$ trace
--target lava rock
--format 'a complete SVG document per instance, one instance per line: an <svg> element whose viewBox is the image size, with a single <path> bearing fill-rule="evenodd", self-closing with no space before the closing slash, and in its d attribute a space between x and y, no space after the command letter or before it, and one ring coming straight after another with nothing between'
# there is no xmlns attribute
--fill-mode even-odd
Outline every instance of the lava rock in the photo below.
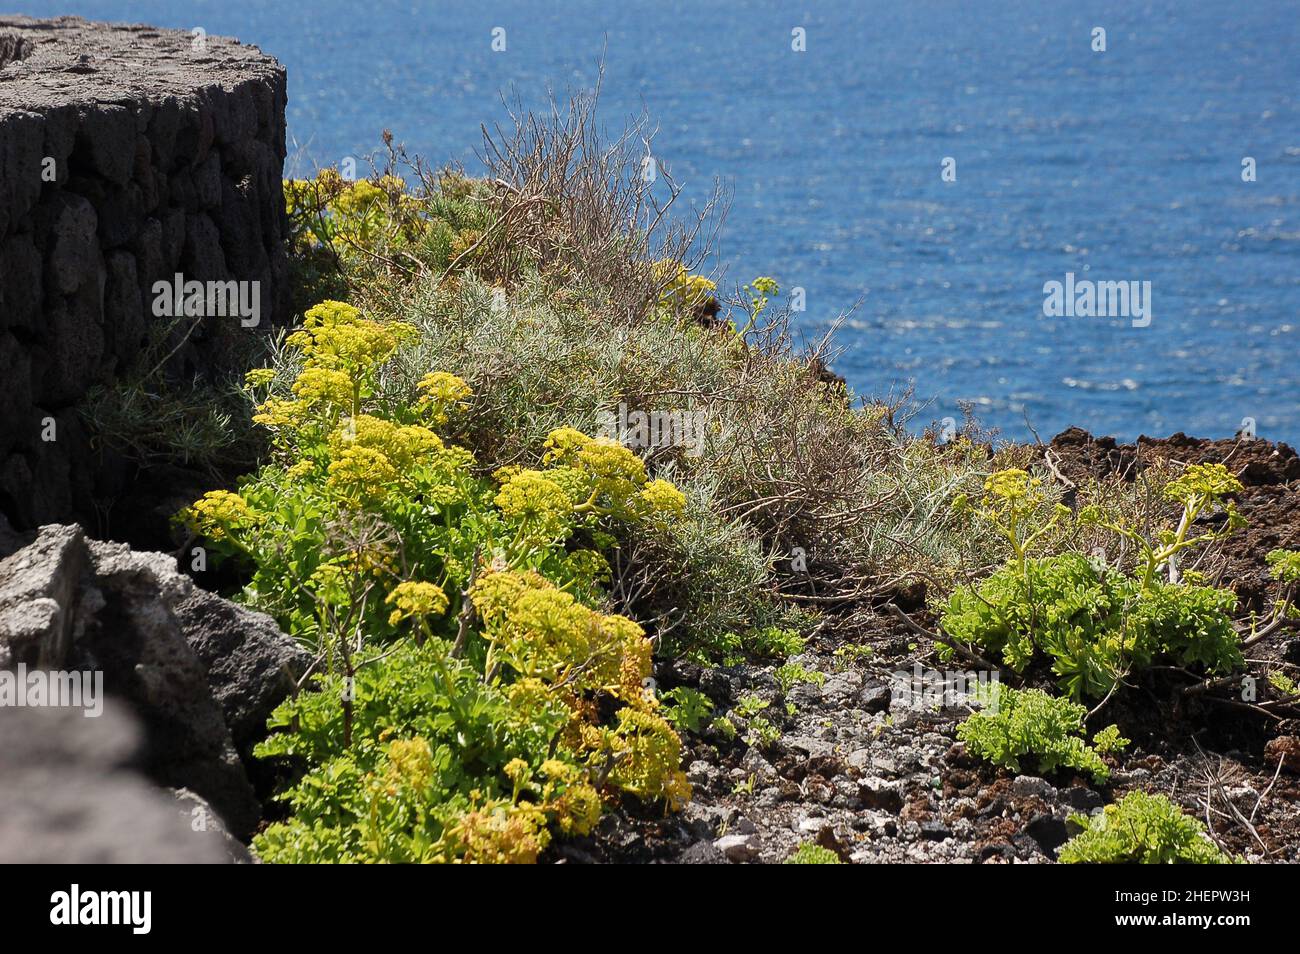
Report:
<svg viewBox="0 0 1300 954"><path fill-rule="evenodd" d="M1056 851L1069 839L1069 833L1064 819L1058 818L1049 813L1040 813L1031 818L1024 828L1024 833L1034 840L1044 853L1050 856L1054 856Z"/></svg>
<svg viewBox="0 0 1300 954"><path fill-rule="evenodd" d="M858 796L863 806L869 809L897 813L903 808L902 792L899 783L871 776L859 780Z"/></svg>
<svg viewBox="0 0 1300 954"><path fill-rule="evenodd" d="M723 836L713 842L714 847L733 863L742 863L756 860L759 856L759 838L754 834L734 834Z"/></svg>
<svg viewBox="0 0 1300 954"><path fill-rule="evenodd" d="M259 821L260 809L232 737L231 724L246 747L255 743L271 709L288 695L307 657L276 630L271 620L198 590L165 553L136 553L125 545L88 540L79 526L43 526L33 542L0 561L0 667L89 672L102 679L103 692L127 702L143 728L142 767L157 782L167 787L189 789L207 801L235 836L247 837Z"/></svg>
<svg viewBox="0 0 1300 954"><path fill-rule="evenodd" d="M247 753L251 746L265 736L267 720L274 708L294 691L297 681L310 665L311 656L280 629L269 616L242 607L195 587L172 606L187 643L205 668L212 693L220 706L234 743L241 753Z"/></svg>
<svg viewBox="0 0 1300 954"><path fill-rule="evenodd" d="M892 695L890 686L886 683L879 683L866 685L859 695L859 703L866 712L874 714L888 711L891 705Z"/></svg>

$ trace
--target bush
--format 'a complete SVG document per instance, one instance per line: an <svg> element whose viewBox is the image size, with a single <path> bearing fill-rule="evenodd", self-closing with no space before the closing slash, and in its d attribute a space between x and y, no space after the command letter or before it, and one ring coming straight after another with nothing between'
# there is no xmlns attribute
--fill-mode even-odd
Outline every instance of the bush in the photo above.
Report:
<svg viewBox="0 0 1300 954"><path fill-rule="evenodd" d="M277 710L270 725L279 730L258 747L258 757L295 756L311 768L283 797L293 814L287 822L272 825L256 837L253 848L264 861L276 863L480 861L533 861L549 840L549 829L583 834L598 817L602 800L586 775L570 759L547 759L550 739L569 723L565 707L537 692L529 699L526 689L484 683L473 665L449 656L449 645L442 641L418 646L405 640L380 664L360 668L354 681L350 745L346 743L338 704L345 691L344 677L335 675Z"/></svg>
<svg viewBox="0 0 1300 954"><path fill-rule="evenodd" d="M989 686L982 710L975 713L957 727L957 736L972 754L1017 773L1022 772L1022 763L1032 759L1026 767L1043 775L1067 768L1088 772L1099 783L1109 778L1109 769L1095 750L1087 745L1084 735L1084 720L1088 712L1084 707L1064 699L1053 697L1037 689L1014 690L995 683Z"/></svg>
<svg viewBox="0 0 1300 954"><path fill-rule="evenodd" d="M1221 538L1240 522L1232 505L1226 503L1226 529L1194 534L1191 529L1197 517L1241 485L1220 465L1193 465L1164 487L1164 496L1183 506L1177 529L1158 532L1153 541L1128 524L1110 521L1096 506L1080 512L1080 523L1105 527L1132 545L1139 555L1134 576L1073 551L1035 559L1030 551L1071 517L1061 506L1045 521L1033 517L1043 498L1040 482L1019 468L999 471L986 480L983 502L976 507L959 497L956 508L970 511L1005 537L1011 550L1011 559L982 583L957 587L942 610L942 626L953 639L1001 656L1006 665L1018 673L1040 658L1049 661L1062 689L1074 699L1105 697L1119 680L1165 657L1182 666L1198 665L1214 675L1236 671L1245 662L1231 616L1238 603L1230 591L1179 582L1177 556L1189 548ZM941 647L941 655L951 658L952 647ZM1167 583L1157 575L1167 567Z"/></svg>
<svg viewBox="0 0 1300 954"><path fill-rule="evenodd" d="M890 405L857 401L825 375L830 341L798 350L774 279L759 277L734 298L720 304L713 281L690 271L692 227L670 226L660 242L627 226L627 212L649 202L638 177L615 168L623 153L599 147L588 123L590 103L580 98L564 110L493 137L486 149L494 175L481 182L456 173L429 174L416 162L412 188L393 175L399 153L369 180L349 184L331 169L287 189L301 254L327 258L342 270L352 300L372 313L415 326L420 334L386 382L398 400L431 365L464 377L480 396L455 438L488 465L528 461L546 434L565 425L593 434L605 415L624 404L635 412L679 411L701 414L708 424L701 456L688 458L673 447L645 448L646 462L685 492L692 518L656 553L627 554L640 604L623 608L664 626L660 635L671 652L718 658L732 653L737 635L765 627L806 628L808 615L788 612L791 605L817 608L856 600L870 579L892 580L915 572L946 581L964 561L986 557L984 544L944 506L950 493L980 479L985 451L966 439L944 449L905 437ZM809 570L788 575L777 593L773 570L796 546L813 557ZM728 315L706 321L725 304Z"/></svg>
<svg viewBox="0 0 1300 954"><path fill-rule="evenodd" d="M1164 796L1133 791L1116 804L1109 805L1100 813L1091 817L1079 815L1072 816L1071 821L1085 829L1060 848L1058 859L1061 863L1123 864L1169 864L1173 863L1212 864L1232 863L1234 859L1220 851L1209 839L1202 823L1184 813Z"/></svg>
<svg viewBox="0 0 1300 954"><path fill-rule="evenodd" d="M473 454L439 437L472 397L466 382L439 370L425 374L402 402L380 400L378 384L388 363L411 337L410 327L371 321L343 302L324 302L286 342L298 357L294 369L252 371L249 386L263 393L255 420L272 432L272 460L234 491L210 492L183 515L219 559L235 559L251 570L246 596L316 653L317 686L280 706L272 723L283 731L260 746L260 755L300 757L308 771L285 795L296 815L259 836L257 846L267 860L534 860L551 830L585 830L601 800L621 793L679 808L691 791L680 768L680 742L644 685L651 672L651 643L635 621L602 611L612 530L655 536L682 515L685 499L670 483L647 478L642 461L621 445L563 428L549 434L538 468L501 468L492 479L476 475Z"/></svg>
<svg viewBox="0 0 1300 954"><path fill-rule="evenodd" d="M1062 690L1074 699L1101 697L1130 672L1139 672L1163 657L1184 666L1199 665L1212 673L1229 673L1245 665L1238 636L1231 620L1237 597L1227 590L1154 581L1149 587L1108 567L1099 567L1081 554L1069 553L1005 566L977 585L957 587L942 611L942 627L953 639L985 650L1019 673L1038 660L1049 662ZM942 646L941 653L950 658L952 650Z"/></svg>

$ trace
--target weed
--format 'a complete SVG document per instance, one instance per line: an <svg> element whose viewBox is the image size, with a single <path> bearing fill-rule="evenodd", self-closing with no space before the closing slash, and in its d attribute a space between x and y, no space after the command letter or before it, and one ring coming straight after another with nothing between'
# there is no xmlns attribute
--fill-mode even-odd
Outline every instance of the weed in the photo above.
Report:
<svg viewBox="0 0 1300 954"><path fill-rule="evenodd" d="M801 844L783 863L788 864L843 864L837 853L814 843L806 842Z"/></svg>
<svg viewBox="0 0 1300 954"><path fill-rule="evenodd" d="M1071 821L1085 829L1060 848L1058 859L1061 863L1126 864L1168 864L1172 863L1211 864L1231 863L1235 860L1224 853L1211 842L1202 823L1184 813L1164 796L1134 791L1094 816L1073 815Z"/></svg>
<svg viewBox="0 0 1300 954"><path fill-rule="evenodd" d="M991 683L986 690L985 706L958 726L957 735L972 754L1017 773L1023 768L1045 774L1066 768L1087 772L1097 781L1105 781L1111 772L1094 749L1089 747L1083 737L1086 709L1065 699L1057 698L1035 689L1017 690Z"/></svg>

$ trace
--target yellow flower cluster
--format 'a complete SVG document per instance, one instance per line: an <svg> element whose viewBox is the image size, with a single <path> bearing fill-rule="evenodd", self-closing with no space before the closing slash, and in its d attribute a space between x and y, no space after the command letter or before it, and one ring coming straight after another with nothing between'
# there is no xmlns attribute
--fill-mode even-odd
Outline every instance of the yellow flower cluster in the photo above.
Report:
<svg viewBox="0 0 1300 954"><path fill-rule="evenodd" d="M286 343L306 354L306 367L345 371L354 377L381 364L391 356L399 345L415 334L413 327L400 323L385 324L362 318L355 306L339 301L324 301L306 312L302 328L288 337Z"/></svg>
<svg viewBox="0 0 1300 954"><path fill-rule="evenodd" d="M398 176L386 175L374 180L346 181L335 168L327 168L320 171L314 180L285 180L283 184L287 211L291 218L304 224L321 244L329 245L341 255L351 254L356 246L371 248L383 237L397 238L401 235L422 230L421 203L406 191L406 183Z"/></svg>
<svg viewBox="0 0 1300 954"><path fill-rule="evenodd" d="M557 759L549 759L541 764L540 771L543 781L541 794L543 803L560 829L567 834L585 835L589 833L599 819L602 807L600 796L594 788L585 782L583 774L579 768Z"/></svg>
<svg viewBox="0 0 1300 954"><path fill-rule="evenodd" d="M292 392L305 410L321 404L332 404L341 408L350 408L353 403L353 380L346 372L320 367L307 367L300 374L291 387Z"/></svg>
<svg viewBox="0 0 1300 954"><path fill-rule="evenodd" d="M769 302L770 296L779 293L779 286L775 279L765 276L760 276L755 278L751 284L745 287L750 299L750 328L754 323L755 319L764 312Z"/></svg>
<svg viewBox="0 0 1300 954"><path fill-rule="evenodd" d="M1181 503L1186 503L1200 499L1211 500L1243 490L1241 482L1222 463L1190 464L1180 476L1167 484L1163 492L1166 497Z"/></svg>
<svg viewBox="0 0 1300 954"><path fill-rule="evenodd" d="M355 503L363 503L382 499L388 495L398 480L400 474L384 454L372 448L360 446L352 446L341 450L329 464L327 486L333 492Z"/></svg>
<svg viewBox="0 0 1300 954"><path fill-rule="evenodd" d="M608 438L591 437L575 429L566 427L551 432L545 443L544 463L571 467L591 476L595 480L604 482L603 489L610 494L627 487L624 495L644 484L646 480L644 464L633 452L618 442Z"/></svg>
<svg viewBox="0 0 1300 954"><path fill-rule="evenodd" d="M391 176L383 176L377 183L364 179L345 184L331 204L331 209L346 222L351 219L363 224L367 215L380 203L386 204L403 196L405 185L399 177Z"/></svg>
<svg viewBox="0 0 1300 954"><path fill-rule="evenodd" d="M647 483L640 493L640 498L646 509L652 513L668 516L680 516L684 513L686 506L686 498L674 485L660 478Z"/></svg>
<svg viewBox="0 0 1300 954"><path fill-rule="evenodd" d="M599 552L589 549L578 549L568 554L564 560L571 574L578 578L600 582L610 580L612 573L608 560Z"/></svg>
<svg viewBox="0 0 1300 954"><path fill-rule="evenodd" d="M348 499L361 502L384 499L390 494L408 488L412 481L425 477L445 483L453 473L469 468L474 461L470 452L458 447L448 447L431 429L418 425L400 425L375 416L362 414L350 419L335 429L328 438L331 459L327 487Z"/></svg>
<svg viewBox="0 0 1300 954"><path fill-rule="evenodd" d="M595 767L611 759L619 767L612 778L615 785L645 798L664 798L673 809L689 798L690 788L680 768L681 742L669 724L657 713L658 701L643 689L651 670L651 644L641 627L627 617L602 614L588 608L535 573L502 571L483 574L470 590L470 597L484 623L484 631L491 644L490 656L508 666L519 676L511 692L512 703L536 709L557 700L569 709L570 727L564 738ZM622 702L616 728L600 727L592 699L602 695Z"/></svg>
<svg viewBox="0 0 1300 954"><path fill-rule="evenodd" d="M668 722L656 712L628 707L617 712L618 725L612 734L611 747L616 763L610 779L618 786L643 798L664 798L672 811L681 808L691 798L691 787L680 767L682 758L680 740Z"/></svg>
<svg viewBox="0 0 1300 954"><path fill-rule="evenodd" d="M312 180L298 179L284 179L283 183L286 211L290 217L310 212L315 205L316 189L316 182Z"/></svg>
<svg viewBox="0 0 1300 954"><path fill-rule="evenodd" d="M417 383L417 388L422 394L416 405L417 410L427 414L437 428L447 423L450 410L463 410L468 407L467 399L471 396L471 388L463 379L450 373L438 371L427 374Z"/></svg>
<svg viewBox="0 0 1300 954"><path fill-rule="evenodd" d="M254 423L273 429L282 428L297 429L306 423L308 409L300 402L271 396L259 406L252 418Z"/></svg>
<svg viewBox="0 0 1300 954"><path fill-rule="evenodd" d="M578 767L557 759L549 759L542 763L536 778L527 762L516 758L502 769L512 786L512 797L477 806L461 815L444 840L442 859L469 863L534 863L550 842L549 822L565 834L586 835L593 829L601 814L602 804L599 794L586 780L586 773Z"/></svg>
<svg viewBox="0 0 1300 954"><path fill-rule="evenodd" d="M266 398L253 417L254 422L270 428L301 429L311 421L313 412L323 408L327 420L334 420L342 412L359 413L361 400L367 393L368 383L375 369L389 358L401 344L416 332L409 325L398 323L384 324L362 318L355 306L337 301L325 301L311 308L305 315L303 326L286 339L286 344L304 354L303 368L290 387L294 400L272 395ZM245 379L248 387L257 388L271 384L275 377L274 369L264 368L248 372Z"/></svg>
<svg viewBox="0 0 1300 954"><path fill-rule="evenodd" d="M525 469L514 465L499 469L494 476L502 485L495 502L507 518L519 523L528 537L546 542L567 536L582 514L613 515L630 520L679 516L685 511L685 497L666 480L647 481L644 463L630 450L614 440L592 437L568 426L551 432L547 439L543 459L546 470Z"/></svg>
<svg viewBox="0 0 1300 954"><path fill-rule="evenodd" d="M519 674L553 684L563 682L575 688L607 692L625 701L633 701L641 695L642 680L650 674L650 643L638 625L622 616L604 616L578 603L571 594L551 587L540 589L529 589L518 596L494 636L500 640L500 654Z"/></svg>
<svg viewBox="0 0 1300 954"><path fill-rule="evenodd" d="M1055 531L1062 521L1071 517L1070 509L1059 503L1045 513L1040 513L1047 499L1042 480L1019 468L1008 468L991 473L984 481L984 495L981 506L973 506L963 493L954 499L954 509L961 512L970 511L977 517L989 523L1005 537L1015 558L1023 562L1034 545Z"/></svg>
<svg viewBox="0 0 1300 954"><path fill-rule="evenodd" d="M543 462L555 466L557 470L567 468L577 480L577 485L586 491L587 499L578 505L592 508L600 506L602 496L604 505L611 510L624 509L629 498L643 487L646 482L644 463L633 452L616 441L606 438L594 438L572 428L563 428L552 432L546 441Z"/></svg>
<svg viewBox="0 0 1300 954"><path fill-rule="evenodd" d="M654 274L656 281L663 286L660 296L660 305L694 311L711 299L716 289L716 283L702 276L690 274L680 262L668 261L661 261L654 264Z"/></svg>
<svg viewBox="0 0 1300 954"><path fill-rule="evenodd" d="M398 470L409 470L421 463L435 459L445 451L445 445L435 432L420 425L400 425L372 415L363 414L352 418L332 432L329 438L329 447L332 455L337 456L351 448L366 448L382 453Z"/></svg>
<svg viewBox="0 0 1300 954"><path fill-rule="evenodd" d="M256 525L260 518L240 495L229 491L220 490L206 493L202 498L183 512L184 519L193 531L215 541L227 540L231 531L242 530Z"/></svg>
<svg viewBox="0 0 1300 954"><path fill-rule="evenodd" d="M520 524L530 539L546 542L557 540L568 535L574 523L573 505L569 495L563 488L541 472L534 470L518 470L508 478L495 497L495 503L505 517Z"/></svg>
<svg viewBox="0 0 1300 954"><path fill-rule="evenodd" d="M405 619L423 619L430 616L438 616L446 612L449 604L446 594L439 586L426 582L408 581L400 584L391 591L386 598L385 603L395 607L389 618L389 625L396 626Z"/></svg>
<svg viewBox="0 0 1300 954"><path fill-rule="evenodd" d="M545 812L531 803L516 805L505 802L499 802L466 812L448 835L452 857L465 864L534 864L550 840Z"/></svg>
<svg viewBox="0 0 1300 954"><path fill-rule="evenodd" d="M1041 480L1030 476L1025 470L1017 468L1011 468L998 471L987 477L984 483L984 491L991 497L1009 501L1023 499L1029 497L1031 490L1036 490L1041 484Z"/></svg>
<svg viewBox="0 0 1300 954"><path fill-rule="evenodd" d="M389 798L396 797L404 790L420 793L431 784L434 774L433 753L427 740L418 737L390 742L386 748L387 763L379 784L382 790Z"/></svg>

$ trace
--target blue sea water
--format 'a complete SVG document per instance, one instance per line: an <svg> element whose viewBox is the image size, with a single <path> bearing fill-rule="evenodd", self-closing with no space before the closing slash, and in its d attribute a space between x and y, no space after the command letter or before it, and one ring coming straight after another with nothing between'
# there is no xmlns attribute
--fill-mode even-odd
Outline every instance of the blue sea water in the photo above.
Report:
<svg viewBox="0 0 1300 954"><path fill-rule="evenodd" d="M961 416L962 401L1008 437L1028 437L1027 420L1044 438L1072 423L1123 438L1177 431L1226 437L1252 417L1261 435L1300 444L1300 2L1057 2L1053 0L919 0L720 3L671 0L478 0L472 3L222 0L192 3L59 0L24 3L21 12L42 16L69 13L234 35L277 56L288 67L290 149L299 170L373 152L383 128L436 164L456 159L473 171L481 124L505 119L500 93L516 91L527 104L592 83L604 52L602 116L612 129L644 109L659 125L654 152L695 201L703 201L715 176L730 184L735 198L717 249L729 283L769 274L807 294L798 327L811 339L856 303L838 339L843 351L833 365L863 395L886 396L913 383L923 422ZM1045 317L1043 285L1069 272L1079 279L1151 281L1152 321L1143 328L1126 319ZM1242 182L1242 158L1255 159L1258 181ZM941 180L943 158L956 159L956 182ZM1106 52L1092 50L1092 28L1106 29ZM806 52L791 50L794 28L806 30ZM492 51L492 30L505 29L506 51Z"/></svg>

